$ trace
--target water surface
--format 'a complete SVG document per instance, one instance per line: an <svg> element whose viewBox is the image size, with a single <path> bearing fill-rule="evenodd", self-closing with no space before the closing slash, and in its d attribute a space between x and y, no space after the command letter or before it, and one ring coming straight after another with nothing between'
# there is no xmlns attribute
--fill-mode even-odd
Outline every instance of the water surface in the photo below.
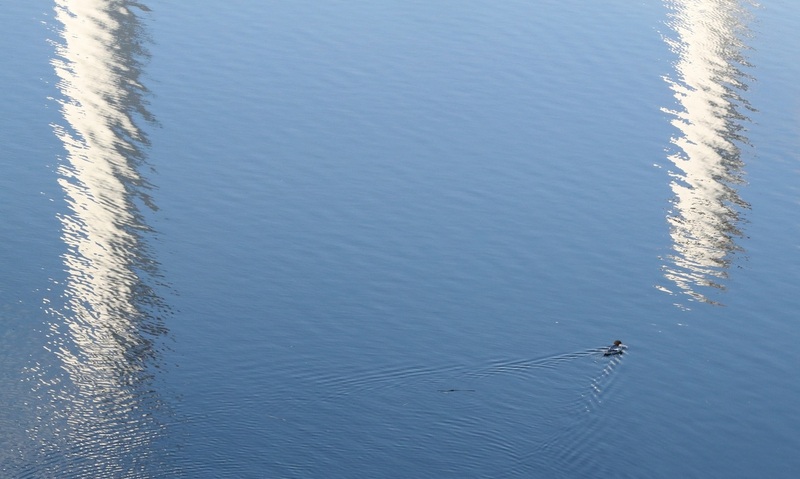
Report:
<svg viewBox="0 0 800 479"><path fill-rule="evenodd" d="M569 3L291 2L175 3L96 0L81 3L37 1L5 9L0 21L19 48L5 50L2 200L2 260L8 272L0 283L2 390L0 469L6 477L595 477L794 477L797 472L796 365L797 257L798 64L793 41L798 8L786 0L757 5L735 0ZM624 357L605 358L596 349L618 338L631 346Z"/></svg>

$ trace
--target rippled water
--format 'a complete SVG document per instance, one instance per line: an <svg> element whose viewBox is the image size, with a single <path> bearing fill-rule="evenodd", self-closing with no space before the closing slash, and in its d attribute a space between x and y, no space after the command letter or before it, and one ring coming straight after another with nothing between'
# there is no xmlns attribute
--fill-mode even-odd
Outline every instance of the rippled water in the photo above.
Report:
<svg viewBox="0 0 800 479"><path fill-rule="evenodd" d="M3 50L4 147L0 257L8 272L0 282L0 431L0 470L2 477L401 477L795 477L800 467L795 408L798 329L792 321L798 305L798 116L797 7L785 0L757 5L744 0L575 2L241 2L159 2L38 0L5 8L0 21L16 47ZM604 357L600 348L618 337L630 346L624 356Z"/></svg>
<svg viewBox="0 0 800 479"><path fill-rule="evenodd" d="M679 59L675 66L675 75L668 80L681 109L664 109L675 117L672 123L680 133L672 138L676 151L668 156L676 171L671 186L675 194L674 209L669 218L675 251L665 269L665 276L693 299L707 302L714 301L699 291L706 287L725 289L725 283L734 255L743 251L737 240L743 236L742 213L751 207L739 194L737 186L745 184L745 164L741 149L749 145L747 130L750 120L747 114L754 109L742 95L754 79L747 71L752 68L747 59L748 24L753 20L750 10L737 2L723 2L719 5L688 1L670 3L672 20L668 23L677 36L667 40Z"/></svg>
<svg viewBox="0 0 800 479"><path fill-rule="evenodd" d="M151 118L143 100L146 90L140 83L142 57L146 54L137 32L143 27L125 2L88 2L78 5L57 1L52 19L59 32L51 65L55 69L57 96L50 100L60 107L62 120L54 124L55 134L65 151L53 178L61 187L66 208L59 213L64 249L59 255L64 267L51 272L51 294L45 295L43 309L48 317L43 348L51 356L33 360L23 371L37 400L27 405L37 410L35 423L28 426L29 439L38 445L24 465L43 477L133 477L173 469L155 444L164 433L164 404L151 382L159 356L154 342L166 331L162 317L168 309L153 291L157 267L146 246L149 228L139 208L151 202L147 182L140 174L149 140L139 124Z"/></svg>

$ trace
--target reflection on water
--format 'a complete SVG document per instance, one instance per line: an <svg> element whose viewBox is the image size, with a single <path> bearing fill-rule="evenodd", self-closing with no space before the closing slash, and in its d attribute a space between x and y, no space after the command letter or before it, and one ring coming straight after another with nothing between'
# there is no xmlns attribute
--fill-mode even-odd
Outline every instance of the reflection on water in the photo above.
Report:
<svg viewBox="0 0 800 479"><path fill-rule="evenodd" d="M667 41L678 57L673 78L667 80L678 102L678 110L663 109L673 116L672 123L680 133L670 141L675 146L668 159L674 164L671 186L674 193L674 208L668 216L674 251L664 266L664 275L684 294L693 300L718 304L707 296L708 288L726 289L724 283L734 254L742 249L735 241L741 236L741 212L750 206L739 196L737 189L743 182L743 163L739 146L747 144L744 125L749 121L742 111L751 109L743 94L747 89L747 75L742 69L749 67L743 53L746 49L748 9L738 0L671 0L666 3L672 12L670 25L676 36Z"/></svg>
<svg viewBox="0 0 800 479"><path fill-rule="evenodd" d="M50 310L55 318L48 347L53 353L56 366L38 365L38 373L44 383L47 418L38 429L30 432L43 448L38 471L44 477L147 477L160 456L155 445L164 435L164 404L153 388L153 371L157 361L156 340L165 332L159 313L166 309L152 289L155 271L144 240L149 231L137 205L152 204L146 193L147 184L140 172L147 140L137 121L150 119L143 100L145 90L140 82L141 64L146 55L142 45L143 27L138 17L145 8L139 3L125 1L89 0L78 2L56 0L55 15L61 39L56 45L57 54L52 63L58 76L64 125L54 127L66 151L66 160L59 168L59 178L70 212L60 217L67 251L63 256L66 275L63 299L49 298Z"/></svg>

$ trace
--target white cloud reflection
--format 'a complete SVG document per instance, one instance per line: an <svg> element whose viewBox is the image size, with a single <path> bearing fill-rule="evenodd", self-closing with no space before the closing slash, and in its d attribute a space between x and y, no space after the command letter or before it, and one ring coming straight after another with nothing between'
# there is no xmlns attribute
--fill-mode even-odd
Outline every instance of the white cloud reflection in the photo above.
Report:
<svg viewBox="0 0 800 479"><path fill-rule="evenodd" d="M680 134L670 140L674 147L669 159L674 165L671 186L674 193L673 209L668 217L674 250L664 267L664 274L681 292L696 301L719 304L709 296L710 288L724 289L733 254L742 250L735 240L743 235L740 228L742 211L750 207L739 195L737 189L743 182L743 166L740 147L747 144L743 126L750 120L742 112L750 108L742 95L746 90L748 77L742 70L748 66L743 53L747 48L749 9L738 0L672 0L666 3L672 12L670 25L676 36L666 40L678 57L673 78L666 78L678 103L678 109L663 109L673 116L672 123Z"/></svg>
<svg viewBox="0 0 800 479"><path fill-rule="evenodd" d="M148 140L136 122L150 119L142 99L146 91L139 81L143 57L141 11L146 9L142 4L121 0L55 0L55 17L60 36L52 63L57 74L64 124L55 126L55 133L62 142L67 154L58 171L69 212L60 217L66 250L64 261L66 276L63 305L52 305L53 321L50 347L65 374L41 372L43 376L60 376L50 393L53 421L47 447L48 463L42 465L49 477L148 477L147 471L157 462L154 442L164 434L156 412L164 406L152 385L152 370L156 359L155 342L164 331L158 311L164 311L159 299L152 291L153 262L148 256L143 235L149 230L137 205L151 203L146 193L147 185L139 172Z"/></svg>

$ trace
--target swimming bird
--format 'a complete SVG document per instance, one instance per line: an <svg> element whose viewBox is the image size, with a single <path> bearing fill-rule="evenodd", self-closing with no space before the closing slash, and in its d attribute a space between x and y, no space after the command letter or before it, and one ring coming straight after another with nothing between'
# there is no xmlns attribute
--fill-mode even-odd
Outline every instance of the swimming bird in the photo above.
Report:
<svg viewBox="0 0 800 479"><path fill-rule="evenodd" d="M623 344L620 340L616 340L614 343L605 350L603 355L606 356L620 355L624 353L625 349L627 349L627 346Z"/></svg>

